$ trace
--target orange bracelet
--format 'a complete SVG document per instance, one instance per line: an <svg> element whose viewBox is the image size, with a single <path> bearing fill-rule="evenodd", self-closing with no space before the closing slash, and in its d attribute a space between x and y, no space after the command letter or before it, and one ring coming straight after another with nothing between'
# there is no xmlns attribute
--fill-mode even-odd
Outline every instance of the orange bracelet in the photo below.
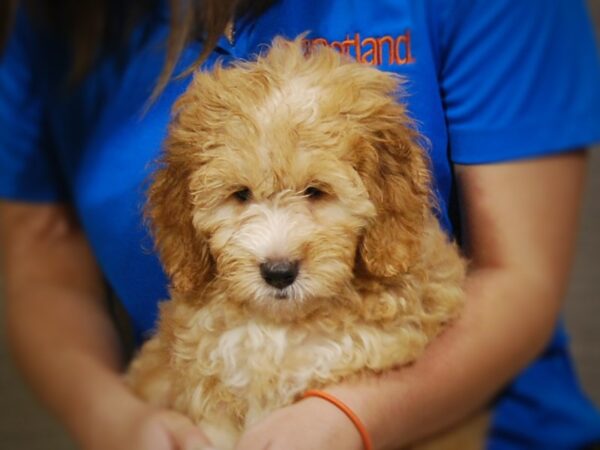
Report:
<svg viewBox="0 0 600 450"><path fill-rule="evenodd" d="M365 426L356 414L344 403L334 396L324 391L318 390L309 390L304 393L302 398L313 397L319 397L331 403L343 412L352 422L361 436L365 450L373 450L372 442L369 434Z"/></svg>

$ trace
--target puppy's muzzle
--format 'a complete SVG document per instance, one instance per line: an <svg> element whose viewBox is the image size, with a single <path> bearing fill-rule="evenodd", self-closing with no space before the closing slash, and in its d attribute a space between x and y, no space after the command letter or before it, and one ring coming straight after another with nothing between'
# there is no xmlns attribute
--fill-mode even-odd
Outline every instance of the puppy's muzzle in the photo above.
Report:
<svg viewBox="0 0 600 450"><path fill-rule="evenodd" d="M283 289L291 285L295 280L298 274L299 269L299 265L298 261L280 260L274 261L267 261L261 264L260 265L260 269L261 275L267 284L279 289Z"/></svg>

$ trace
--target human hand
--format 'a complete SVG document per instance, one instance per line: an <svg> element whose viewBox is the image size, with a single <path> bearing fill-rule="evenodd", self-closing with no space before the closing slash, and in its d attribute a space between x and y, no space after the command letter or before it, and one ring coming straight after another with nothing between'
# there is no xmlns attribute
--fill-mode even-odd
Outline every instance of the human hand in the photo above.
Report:
<svg viewBox="0 0 600 450"><path fill-rule="evenodd" d="M239 440L235 450L329 450L333 449L356 450L363 450L363 445L360 435L350 420L335 406L319 398L308 398L299 402L276 411L268 416L246 431Z"/></svg>
<svg viewBox="0 0 600 450"><path fill-rule="evenodd" d="M83 442L83 449L88 450L214 450L210 442L200 429L196 426L186 417L176 412L152 408L144 405L133 414L126 415L118 414L122 420L111 424L109 429L98 429L90 435L89 442Z"/></svg>

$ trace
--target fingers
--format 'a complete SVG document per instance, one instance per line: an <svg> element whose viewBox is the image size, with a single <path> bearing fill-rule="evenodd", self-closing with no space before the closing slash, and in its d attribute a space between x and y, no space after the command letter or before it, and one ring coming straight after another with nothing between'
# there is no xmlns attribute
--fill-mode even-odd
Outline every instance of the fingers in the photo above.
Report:
<svg viewBox="0 0 600 450"><path fill-rule="evenodd" d="M174 443L177 450L216 450L208 439L197 426L195 426L188 418L176 413L167 413L165 415L164 422Z"/></svg>

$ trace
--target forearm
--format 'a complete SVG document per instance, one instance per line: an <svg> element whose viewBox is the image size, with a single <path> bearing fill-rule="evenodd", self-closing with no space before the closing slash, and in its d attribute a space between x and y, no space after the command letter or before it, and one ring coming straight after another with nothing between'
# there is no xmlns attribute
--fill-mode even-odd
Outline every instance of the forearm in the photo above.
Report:
<svg viewBox="0 0 600 450"><path fill-rule="evenodd" d="M100 273L82 232L65 209L54 206L0 205L0 240L3 251L3 277L6 300L6 319L9 342L15 361L42 402L61 419L80 442L84 437L90 440L91 425L99 416L109 420L114 417L115 407L131 407L136 402L124 385L119 374L123 365L118 337L105 306L105 290Z"/></svg>
<svg viewBox="0 0 600 450"><path fill-rule="evenodd" d="M18 365L42 401L62 420L83 449L90 450L184 450L207 445L208 441L201 431L182 415L145 404L130 392L121 375L124 364L119 339L105 305L105 289L101 274L84 234L67 206L55 205L34 205L0 202L0 241L4 285L7 302L6 315L11 347Z"/></svg>
<svg viewBox="0 0 600 450"><path fill-rule="evenodd" d="M531 277L500 269L475 271L470 275L466 287L468 299L462 317L431 344L422 357L414 365L396 370L379 377L367 380L358 385L333 387L329 390L351 405L365 422L378 449L395 449L437 432L456 423L484 405L503 385L542 350L553 329L560 301L561 292L549 292L547 287L539 285ZM540 297L544 297L543 302L551 306L543 311L539 309Z"/></svg>
<svg viewBox="0 0 600 450"><path fill-rule="evenodd" d="M480 407L542 350L554 328L568 280L573 253L585 170L585 153L576 152L533 161L479 166L461 166L457 168L457 177L463 208L463 228L467 250L472 268L466 283L467 302L460 319L436 339L413 366L395 371L356 388L339 386L339 395L354 406L367 423L380 449L385 449L411 442L449 426Z"/></svg>
<svg viewBox="0 0 600 450"><path fill-rule="evenodd" d="M58 287L50 288L29 290L27 300L18 297L12 298L7 311L8 329L12 352L20 369L39 398L66 426L78 442L95 442L93 433L102 432L97 425L101 417L104 424L116 417L115 411L122 415L137 407L137 400L133 398L123 383L120 374L122 364L117 336L105 312L96 306L96 301Z"/></svg>

